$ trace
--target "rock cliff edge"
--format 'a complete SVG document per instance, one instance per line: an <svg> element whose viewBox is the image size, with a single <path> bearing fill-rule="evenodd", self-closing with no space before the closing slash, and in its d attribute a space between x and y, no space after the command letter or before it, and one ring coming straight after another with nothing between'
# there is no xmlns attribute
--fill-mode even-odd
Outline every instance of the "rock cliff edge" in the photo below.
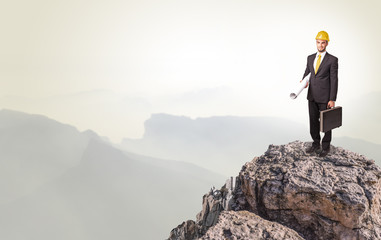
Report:
<svg viewBox="0 0 381 240"><path fill-rule="evenodd" d="M311 144L298 141L283 145L270 145L267 151L262 155L245 164L237 177L228 180L224 186L219 190L212 188L210 192L204 195L202 211L197 215L197 221L188 220L172 230L168 239L188 240L203 239L300 239L312 240L343 239L347 240L364 239L381 239L380 199L381 195L381 169L371 160L362 155L337 147L331 146L331 151L325 158L321 158L316 155L305 154L305 149Z"/></svg>

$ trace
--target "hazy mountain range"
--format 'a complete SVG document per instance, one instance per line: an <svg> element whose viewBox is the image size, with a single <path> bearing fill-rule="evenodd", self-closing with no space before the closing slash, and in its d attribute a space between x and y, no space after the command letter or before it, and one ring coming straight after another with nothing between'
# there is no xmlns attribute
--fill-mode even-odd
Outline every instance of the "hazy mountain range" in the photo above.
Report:
<svg viewBox="0 0 381 240"><path fill-rule="evenodd" d="M203 167L214 170L229 176L234 176L245 162L249 161L254 157L263 154L266 150L269 144L283 144L296 140L307 141L311 141L308 126L295 122L280 118L270 117L245 117L223 116L192 119L188 117L163 114L154 114L145 123L145 131L144 136L140 139L124 139L122 142L122 148L134 152L169 159L173 159L191 162ZM346 137L335 137L335 131L334 129L332 144L336 146L341 146L347 149L358 152L376 160L376 161L381 166L381 150L380 145L358 139Z"/></svg>
<svg viewBox="0 0 381 240"><path fill-rule="evenodd" d="M189 163L151 158L121 151L91 132L80 133L75 128L38 115L31 115L2 109L0 113L0 147L1 170L0 239L154 239L162 239L166 237L170 228L184 218L194 216L200 207L200 197L214 185L218 186L225 181L225 177Z"/></svg>
<svg viewBox="0 0 381 240"><path fill-rule="evenodd" d="M280 118L268 117L244 117L224 116L192 119L184 116L174 116L166 114L154 114L145 123L145 132L142 139L124 139L122 143L122 147L127 150L138 153L145 153L149 155L169 159L180 159L184 161L191 162L206 168L215 170L226 175L235 175L246 161L250 161L253 157L264 152L267 148L269 144L279 144L292 141L298 139L305 140L307 131L304 125Z"/></svg>

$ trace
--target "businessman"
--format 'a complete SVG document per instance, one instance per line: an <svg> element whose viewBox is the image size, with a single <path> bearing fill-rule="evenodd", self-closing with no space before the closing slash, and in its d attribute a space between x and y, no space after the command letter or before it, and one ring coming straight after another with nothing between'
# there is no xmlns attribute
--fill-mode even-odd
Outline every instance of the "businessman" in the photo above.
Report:
<svg viewBox="0 0 381 240"><path fill-rule="evenodd" d="M310 132L313 141L312 146L306 149L307 154L308 153L318 152L320 157L326 157L330 150L330 144L332 137L332 130L325 132L321 145L320 144L321 137L320 136L320 111L334 107L338 89L338 58L330 54L326 51L329 41L329 37L328 33L324 31L320 31L316 37L317 53L308 56L306 69L303 78L311 73L310 80L306 87L309 87L307 96L309 112Z"/></svg>

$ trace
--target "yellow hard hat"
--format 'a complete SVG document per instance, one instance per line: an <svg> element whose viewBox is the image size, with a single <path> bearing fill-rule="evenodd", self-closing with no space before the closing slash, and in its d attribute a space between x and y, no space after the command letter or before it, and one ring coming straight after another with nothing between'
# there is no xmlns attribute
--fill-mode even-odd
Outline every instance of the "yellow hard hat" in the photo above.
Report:
<svg viewBox="0 0 381 240"><path fill-rule="evenodd" d="M328 33L324 31L321 31L317 34L316 39L317 40L325 40L330 41L329 38L329 37Z"/></svg>

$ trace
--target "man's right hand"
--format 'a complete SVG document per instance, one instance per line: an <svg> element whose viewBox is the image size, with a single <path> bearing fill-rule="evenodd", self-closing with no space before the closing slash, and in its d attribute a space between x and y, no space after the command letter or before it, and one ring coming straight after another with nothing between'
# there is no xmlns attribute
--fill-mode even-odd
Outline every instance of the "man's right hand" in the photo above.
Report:
<svg viewBox="0 0 381 240"><path fill-rule="evenodd" d="M308 81L305 87L306 88L307 88L309 83ZM301 82L300 83L304 80L303 79L299 81Z"/></svg>

